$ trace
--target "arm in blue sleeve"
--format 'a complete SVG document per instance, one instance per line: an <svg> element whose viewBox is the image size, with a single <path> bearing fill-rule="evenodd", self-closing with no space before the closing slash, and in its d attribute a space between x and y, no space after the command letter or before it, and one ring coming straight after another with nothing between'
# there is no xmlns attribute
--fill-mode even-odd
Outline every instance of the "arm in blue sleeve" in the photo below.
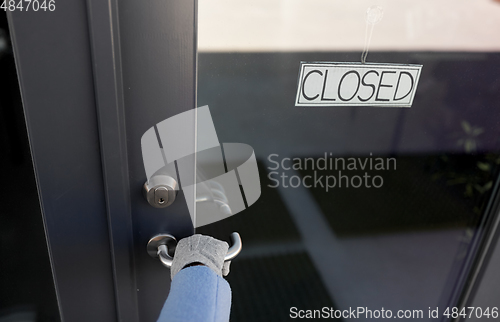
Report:
<svg viewBox="0 0 500 322"><path fill-rule="evenodd" d="M231 290L228 282L209 268L205 266L192 266L181 270L174 277L171 284L170 292L161 312L157 322L225 322L229 321L231 302Z"/></svg>

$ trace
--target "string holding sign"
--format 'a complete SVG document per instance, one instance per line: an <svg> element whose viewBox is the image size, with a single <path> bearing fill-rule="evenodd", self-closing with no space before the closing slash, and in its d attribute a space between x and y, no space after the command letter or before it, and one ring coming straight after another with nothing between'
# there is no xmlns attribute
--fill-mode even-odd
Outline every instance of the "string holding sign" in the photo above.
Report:
<svg viewBox="0 0 500 322"><path fill-rule="evenodd" d="M409 64L365 63L368 53L375 25L383 19L383 7L373 6L366 10L366 23L364 47L361 56L361 63L336 62L302 61L300 65L299 75L295 106L313 107L318 106L355 106L404 107L408 108L412 106L420 76L422 65Z"/></svg>
<svg viewBox="0 0 500 322"><path fill-rule="evenodd" d="M365 38L363 51L361 57L361 63L365 65L374 28L375 25L382 20L384 11L382 7L378 6L372 6L367 9L366 15L366 19Z"/></svg>

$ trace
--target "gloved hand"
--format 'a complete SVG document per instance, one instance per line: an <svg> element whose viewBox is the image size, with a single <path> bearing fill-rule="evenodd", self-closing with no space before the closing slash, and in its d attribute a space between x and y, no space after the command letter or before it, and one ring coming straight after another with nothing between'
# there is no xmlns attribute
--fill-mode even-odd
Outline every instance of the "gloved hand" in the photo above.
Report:
<svg viewBox="0 0 500 322"><path fill-rule="evenodd" d="M225 263L224 258L226 255L229 247L228 243L216 239L212 237L196 234L180 240L176 248L171 269L171 280L183 268L190 264L199 263L211 268L214 272L220 276L224 276L228 275L229 271L230 262Z"/></svg>

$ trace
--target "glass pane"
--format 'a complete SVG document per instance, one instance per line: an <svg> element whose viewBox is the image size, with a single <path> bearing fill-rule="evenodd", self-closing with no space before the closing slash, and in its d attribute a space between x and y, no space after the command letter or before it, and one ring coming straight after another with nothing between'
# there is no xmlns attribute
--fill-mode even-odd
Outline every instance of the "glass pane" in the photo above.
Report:
<svg viewBox="0 0 500 322"><path fill-rule="evenodd" d="M378 7L367 1L286 0L246 1L199 1L199 41L198 106L209 105L219 142L244 142L254 149L260 174L261 196L251 207L224 220L200 227L196 231L227 240L230 232L238 230L243 240L243 251L233 263L228 279L233 287L232 318L236 321L286 321L298 310L366 308L373 310L392 310L393 316L402 310L422 310L423 320L430 320L428 310L453 306L464 282L459 278L475 254L474 241L481 237L480 224L488 214L488 206L497 184L500 160L500 108L500 37L500 2L491 0L469 1L382 1ZM422 64L423 68L412 108L384 108L368 106L331 107L295 107L300 62L360 62L365 47L369 63ZM371 23L366 13L379 12L376 23ZM372 320L367 312L358 317L363 320Z"/></svg>

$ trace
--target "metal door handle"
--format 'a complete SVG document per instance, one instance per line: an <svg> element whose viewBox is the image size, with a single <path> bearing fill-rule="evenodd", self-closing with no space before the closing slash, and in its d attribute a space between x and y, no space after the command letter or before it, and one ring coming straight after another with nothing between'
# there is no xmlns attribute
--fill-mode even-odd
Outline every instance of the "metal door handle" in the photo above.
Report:
<svg viewBox="0 0 500 322"><path fill-rule="evenodd" d="M232 245L230 246L226 255L224 259L224 261L230 261L232 260L241 252L242 248L242 242L239 233L235 232L233 232L230 236Z"/></svg>
<svg viewBox="0 0 500 322"><path fill-rule="evenodd" d="M147 250L150 256L154 257L158 257L163 265L168 268L171 268L173 260L173 257L169 253L170 248L174 248L177 243L176 239L172 235L166 234L160 234L162 235L157 235L150 239L147 246ZM230 236L231 240L231 244L225 257L223 261L231 261L241 252L242 248L242 242L239 233L233 232Z"/></svg>

